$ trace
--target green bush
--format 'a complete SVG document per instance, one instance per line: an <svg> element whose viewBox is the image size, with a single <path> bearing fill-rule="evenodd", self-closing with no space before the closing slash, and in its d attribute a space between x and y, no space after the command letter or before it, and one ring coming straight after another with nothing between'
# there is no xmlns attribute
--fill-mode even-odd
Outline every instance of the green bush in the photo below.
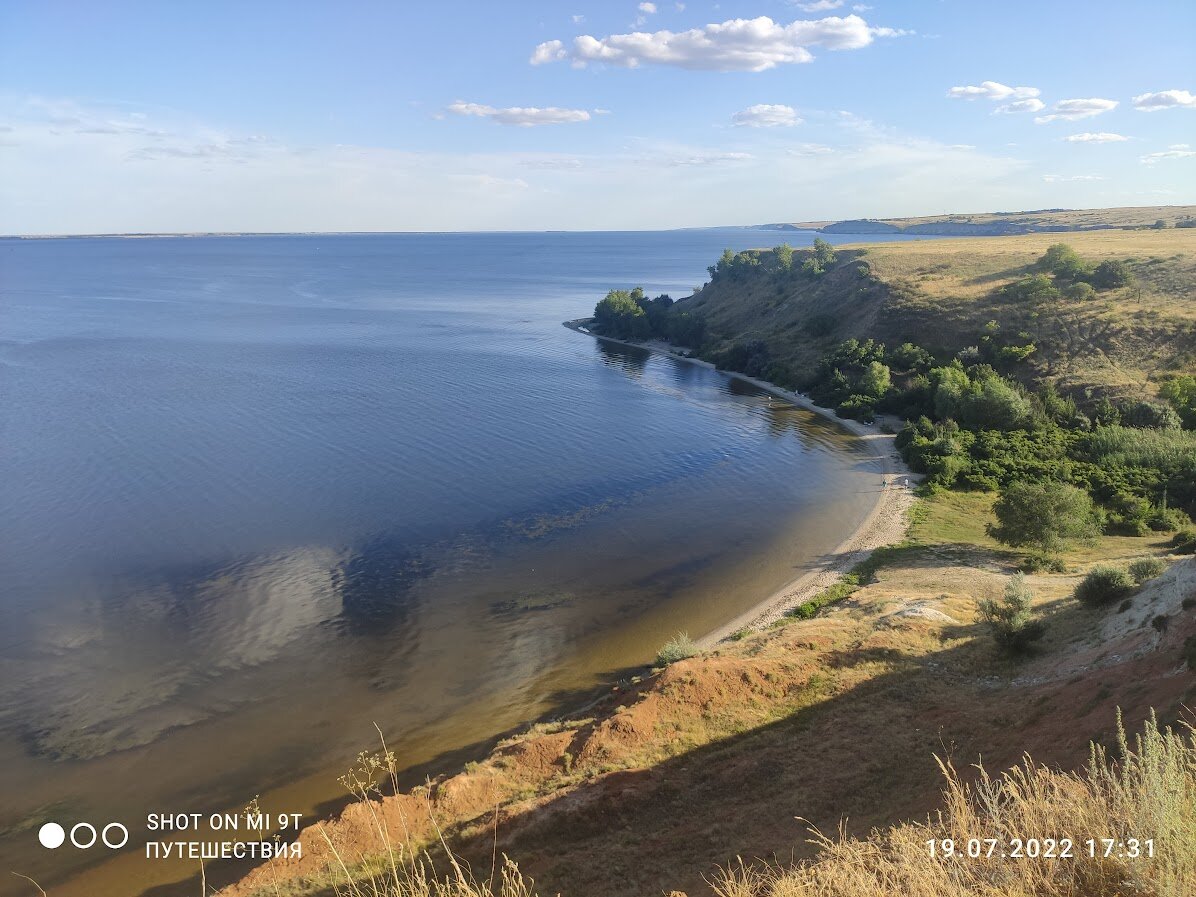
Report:
<svg viewBox="0 0 1196 897"><path fill-rule="evenodd" d="M687 633L679 632L662 646L656 655L656 666L665 666L695 656L699 651L697 644L693 641Z"/></svg>
<svg viewBox="0 0 1196 897"><path fill-rule="evenodd" d="M1108 565L1098 565L1091 570L1076 589L1075 597L1083 603L1091 605L1103 605L1125 597L1133 590L1136 584L1132 575L1124 568Z"/></svg>
<svg viewBox="0 0 1196 897"><path fill-rule="evenodd" d="M1106 260L1097 265L1090 278L1092 284L1098 289L1114 289L1130 285L1133 281L1133 276L1129 264L1122 260Z"/></svg>
<svg viewBox="0 0 1196 897"><path fill-rule="evenodd" d="M1077 282L1067 286L1063 291L1063 295L1070 300L1077 301L1086 301L1090 300L1096 295L1096 291L1089 283L1083 282Z"/></svg>
<svg viewBox="0 0 1196 897"><path fill-rule="evenodd" d="M1164 573L1167 569L1167 563L1159 558L1143 558L1133 562L1129 565L1128 572L1139 585Z"/></svg>
<svg viewBox="0 0 1196 897"><path fill-rule="evenodd" d="M1179 554L1196 554L1196 530L1189 528L1185 528L1180 530L1175 534L1169 544L1175 552Z"/></svg>
<svg viewBox="0 0 1196 897"><path fill-rule="evenodd" d="M867 423L872 423L875 418L873 400L867 396L853 395L835 408L837 416L858 420Z"/></svg>
<svg viewBox="0 0 1196 897"><path fill-rule="evenodd" d="M1040 621L1032 620L1030 612L1033 595L1025 583L1024 574L1018 573L1013 576L1007 585L1001 600L984 599L979 602L979 609L982 618L1000 648L1008 653L1015 654L1026 652L1032 643L1042 638L1046 629Z"/></svg>
<svg viewBox="0 0 1196 897"><path fill-rule="evenodd" d="M1054 300L1060 298L1060 292L1048 277L1042 274L1035 274L1005 285L1000 292L1006 297L1016 302L1033 303Z"/></svg>
<svg viewBox="0 0 1196 897"><path fill-rule="evenodd" d="M1156 507L1146 521L1151 530L1158 532L1173 532L1189 526L1192 522L1190 517L1182 511L1176 508Z"/></svg>

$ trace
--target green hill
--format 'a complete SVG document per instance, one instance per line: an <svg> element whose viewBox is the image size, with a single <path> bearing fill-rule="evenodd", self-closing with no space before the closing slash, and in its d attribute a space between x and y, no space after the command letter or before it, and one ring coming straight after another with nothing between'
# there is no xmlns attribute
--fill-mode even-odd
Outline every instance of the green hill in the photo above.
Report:
<svg viewBox="0 0 1196 897"><path fill-rule="evenodd" d="M1048 382L1084 401L1102 396L1123 399L1154 397L1162 376L1196 368L1196 228L1129 231L1097 231L1067 234L1065 240L1091 266L1107 260L1127 260L1133 283L1080 296L1012 297L1007 287L1036 273L1038 260L1060 235L1038 234L998 238L956 239L836 247L835 259L819 277L801 272L812 251L796 250L791 268L783 271L773 250L750 251L756 263L716 277L695 295L676 304L674 314L685 310L707 322L701 356L715 360L737 346L759 341L768 346L769 370L753 371L783 384L805 387L818 360L845 338L874 339L893 347L909 341L945 358L987 341L1035 348L1022 362L1006 372L1024 382Z"/></svg>

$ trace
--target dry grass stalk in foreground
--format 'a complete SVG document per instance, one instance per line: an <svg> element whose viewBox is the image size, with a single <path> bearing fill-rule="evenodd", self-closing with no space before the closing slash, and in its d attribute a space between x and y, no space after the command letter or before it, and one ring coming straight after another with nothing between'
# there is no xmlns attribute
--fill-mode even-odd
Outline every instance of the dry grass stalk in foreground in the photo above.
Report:
<svg viewBox="0 0 1196 897"><path fill-rule="evenodd" d="M1119 760L1111 761L1103 748L1093 745L1088 771L1078 774L1052 771L1025 758L1024 763L994 780L981 769L977 783L965 785L952 765L940 763L947 779L944 810L925 824L905 824L873 833L868 839L828 838L814 831L821 855L809 864L791 869L758 868L743 863L721 872L713 886L719 897L1059 897L1174 897L1196 894L1196 730L1161 731L1153 715L1131 746L1118 715ZM1012 839L1073 839L1073 859L1010 859L999 856ZM1104 855L1104 838L1154 840L1154 856L1134 859ZM968 839L991 839L998 845L993 858L967 858ZM927 841L954 839L955 858L931 859ZM1097 857L1089 857L1085 840L1096 839Z"/></svg>
<svg viewBox="0 0 1196 897"><path fill-rule="evenodd" d="M379 857L376 865L368 870L358 866L351 871L321 825L319 830L339 867L341 877L330 884L336 897L535 897L533 883L521 874L516 864L504 856L500 868L497 855L493 856L489 876L480 881L468 867L452 853L437 825L437 836L450 870L442 875L428 851L418 848L408 836L405 843L395 844L377 811L376 798L381 795L380 782L388 780L393 794L399 789L397 757L389 749L380 728L375 723L381 742L381 752L359 754L357 764L339 781L369 809L379 843Z"/></svg>

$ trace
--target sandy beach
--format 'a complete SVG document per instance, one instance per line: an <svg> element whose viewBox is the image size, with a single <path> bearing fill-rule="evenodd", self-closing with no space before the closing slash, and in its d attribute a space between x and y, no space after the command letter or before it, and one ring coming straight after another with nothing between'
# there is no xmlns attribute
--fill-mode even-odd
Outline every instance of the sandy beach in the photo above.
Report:
<svg viewBox="0 0 1196 897"><path fill-rule="evenodd" d="M795 608L837 583L850 569L870 556L874 549L900 542L908 528L908 512L913 503L917 480L901 459L894 445L895 435L881 432L881 422L870 425L837 416L833 410L815 404L807 396L740 373L726 372L794 406L830 419L865 442L873 455L881 464L884 486L873 509L854 531L812 569L808 570L744 612L697 640L702 647L708 648L744 629L763 630ZM566 327L601 340L646 350L710 369L716 369L712 363L679 353L669 344L659 341L632 342L598 335L588 329L589 318L565 322Z"/></svg>

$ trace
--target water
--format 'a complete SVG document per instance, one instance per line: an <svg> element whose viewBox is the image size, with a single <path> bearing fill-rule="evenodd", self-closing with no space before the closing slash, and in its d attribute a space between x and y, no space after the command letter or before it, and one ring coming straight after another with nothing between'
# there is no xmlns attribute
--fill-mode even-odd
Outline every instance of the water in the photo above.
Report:
<svg viewBox="0 0 1196 897"><path fill-rule="evenodd" d="M644 662L678 628L697 635L742 612L838 542L867 512L880 478L860 447L830 423L776 404L735 379L670 359L607 346L563 328L615 285L685 296L721 250L775 242L774 235L735 230L662 233L290 236L0 241L0 795L0 867L32 875L59 894L128 894L193 873L126 852L44 851L35 842L41 820L124 821L138 840L148 811L226 810L260 793L278 811L308 812L339 793L336 777L382 726L405 761L417 764L488 739ZM4 875L0 893L20 893L20 880Z"/></svg>

